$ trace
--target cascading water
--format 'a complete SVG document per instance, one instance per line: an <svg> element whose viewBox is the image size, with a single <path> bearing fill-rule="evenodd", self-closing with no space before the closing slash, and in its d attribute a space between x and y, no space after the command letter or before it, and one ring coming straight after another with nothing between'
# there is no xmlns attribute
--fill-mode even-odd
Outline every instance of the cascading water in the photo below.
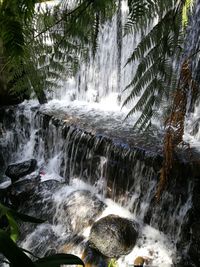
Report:
<svg viewBox="0 0 200 267"><path fill-rule="evenodd" d="M198 87L200 82L199 75L200 58L199 49L199 44L200 42L199 37L200 21L199 17L200 11L200 1L198 0L197 0L195 6L195 12L193 12L193 15L190 22L190 27L188 31L185 48L186 52L185 53L189 59L189 62L191 65L192 76ZM199 97L198 88L196 88L194 92L190 92L190 94L188 97L188 113L185 124L185 129L184 140L189 143L193 147L199 151L200 142L199 117L200 117L199 110ZM194 102L194 99L198 100ZM193 100L193 97L194 94L194 98Z"/></svg>
<svg viewBox="0 0 200 267"><path fill-rule="evenodd" d="M23 231L21 245L27 249L29 249L39 256L55 252L74 253L81 256L88 239L89 227L92 218L98 219L109 214L114 214L136 220L140 226L138 241L132 252L128 255L118 259L119 266L129 266L137 256L147 256L152 259L152 266L173 266L172 261L176 262L176 245L181 235L180 233L191 205L191 199L186 198L177 202L169 191L165 193L161 204L157 205L154 201L157 181L157 171L162 158L154 153L149 153L119 142L114 142L107 137L86 132L64 121L43 113L43 108L39 112L37 107L32 107L25 104L20 107L13 123L17 126L12 130L16 137L15 152L12 156L11 161L20 161L31 158L37 159L38 168L32 176L28 176L14 185L20 193L26 188L27 178L30 184L26 197L26 201L20 201L20 210L27 213L27 206L30 215L47 219L47 223L41 225L34 228L26 224L22 226ZM87 197L79 195L69 203L71 192L83 192L87 190ZM103 206L102 210L93 202L93 198L101 201ZM186 194L189 195L191 188L186 186ZM74 210L69 212L67 207L74 206ZM166 204L173 208L164 211ZM81 203L76 201L81 197ZM10 143L14 142L12 136ZM147 221L151 226L145 225ZM73 230L78 228L78 232Z"/></svg>
<svg viewBox="0 0 200 267"><path fill-rule="evenodd" d="M135 67L130 65L123 67L136 41L128 36L121 40L121 24L120 20L124 20L127 11L125 1L120 1L122 6L115 17L101 29L99 37L99 48L94 60L91 55L88 63L82 65L76 77L61 83L63 89L54 95L54 99L44 106L40 108L33 103L24 103L17 109L8 109L4 115L3 124L5 128L0 138L0 145L3 149L0 157L3 172L9 163L35 158L38 166L37 170L31 175L13 185L19 194L18 200L21 211L25 212L35 216L47 219L47 223L42 224L34 229L32 225L22 224L21 244L26 248L41 256L57 252L75 253L80 256L88 239L89 228L93 222L108 214L114 214L133 219L139 224L139 236L136 245L131 253L118 259L119 266L124 267L133 264L134 257L141 256L149 256L152 260L151 265L159 267L165 267L178 266L179 259L186 257L191 239L185 240L184 231L187 225L192 202L193 181L195 178L187 168L187 164L178 166L178 170L170 182L170 189L163 194L160 203L155 202L155 196L158 178L158 172L161 166L162 159L161 152L161 133L156 137L135 134L132 130L132 121L122 122L127 110L119 112L122 86L129 84ZM74 197L69 204L70 195L74 192L78 192L78 198ZM27 190L25 199L20 194ZM183 178L188 182L183 185ZM75 209L69 210L70 204Z"/></svg>
<svg viewBox="0 0 200 267"><path fill-rule="evenodd" d="M112 20L104 24L100 29L98 40L98 48L94 58L91 50L87 63L81 63L80 69L75 77L61 83L61 90L56 90L53 96L54 102L56 98L64 106L69 103L74 102L78 105L82 103L86 104L91 103L95 107L102 109L109 104L110 110L120 110L122 97L121 92L130 81L133 75L135 67L130 64L124 67L127 59L133 50L136 44L136 39L128 35L122 38L122 24L125 20L128 10L126 1L119 1L119 6L117 14L112 19ZM126 96L123 93L123 98ZM106 99L108 99L106 103Z"/></svg>

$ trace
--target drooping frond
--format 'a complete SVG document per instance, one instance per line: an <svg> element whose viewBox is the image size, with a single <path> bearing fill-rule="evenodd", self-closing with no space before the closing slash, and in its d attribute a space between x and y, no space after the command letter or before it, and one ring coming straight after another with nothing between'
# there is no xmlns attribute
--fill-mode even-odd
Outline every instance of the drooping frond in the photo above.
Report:
<svg viewBox="0 0 200 267"><path fill-rule="evenodd" d="M170 96L170 91L176 88L177 79L174 71L176 68L176 63L182 49L181 47L183 39L181 20L182 9L177 9L177 3L171 1L173 5L169 5L168 1L161 1L149 2L149 10L146 2L145 8L149 11L153 10L154 14L157 14L157 23L152 24L151 30L146 32L128 59L126 65L135 62L137 65L133 80L126 86L125 90L130 91L122 106L129 104L135 97L140 97L140 98L136 105L130 111L127 115L127 117L131 116L135 111L140 111L141 115L135 125L140 129L150 121L155 112L154 111L159 108L159 103L162 103L162 100L166 99ZM168 4L164 4L163 2L168 2ZM137 24L136 20L133 24ZM152 22L150 17L149 21ZM146 14L142 15L146 17Z"/></svg>
<svg viewBox="0 0 200 267"><path fill-rule="evenodd" d="M154 11L155 6L154 2L150 0L139 0L133 1L129 0L128 3L129 10L129 14L125 25L124 28L125 34L132 33L133 33L139 23L138 23L140 20L140 25L147 26L147 22L155 15L155 9Z"/></svg>
<svg viewBox="0 0 200 267"><path fill-rule="evenodd" d="M0 39L2 43L4 53L7 57L16 58L24 55L24 47L25 43L24 34L24 25L28 20L31 21L34 13L35 0L22 0L16 1L9 0L0 2L0 23L1 27L0 34Z"/></svg>
<svg viewBox="0 0 200 267"><path fill-rule="evenodd" d="M168 42L167 42L170 37L170 33L172 34L174 33L170 31L172 26L169 22L174 20L175 13L174 15L174 10L170 10L163 18L159 20L159 21L145 37L143 37L131 55L128 59L126 64L127 64L133 61L138 60L144 57L147 52L151 49L156 46L156 50L160 49L160 44L162 44L166 41L165 46L164 44L161 48L165 49L166 50L162 52L169 54L170 53L172 48L173 42L169 43L171 44L170 46ZM152 58L151 60L153 60L154 56L154 54Z"/></svg>
<svg viewBox="0 0 200 267"><path fill-rule="evenodd" d="M138 0L134 1L130 0L128 1L129 13L124 29L125 29L125 34L134 33L138 32L145 31L151 26L151 24L155 23L155 19L159 16L161 17L167 12L175 5L175 1L173 0L164 1L162 0Z"/></svg>
<svg viewBox="0 0 200 267"><path fill-rule="evenodd" d="M112 0L88 0L62 1L52 9L47 6L43 8L39 5L35 9L35 4L42 1L38 0L2 0L0 3L0 22L1 26L0 33L0 57L3 53L3 59L0 63L1 70L3 70L3 76L0 72L0 78L5 76L5 81L9 82L7 90L14 92L24 91L24 88L30 88L38 94L40 90L49 89L48 86L51 85L62 76L68 77L76 74L81 59L86 61L90 50L94 55L98 45L98 35L100 28L107 20L111 19L115 12L116 8L116 2ZM27 69L21 76L17 74L19 64Z"/></svg>

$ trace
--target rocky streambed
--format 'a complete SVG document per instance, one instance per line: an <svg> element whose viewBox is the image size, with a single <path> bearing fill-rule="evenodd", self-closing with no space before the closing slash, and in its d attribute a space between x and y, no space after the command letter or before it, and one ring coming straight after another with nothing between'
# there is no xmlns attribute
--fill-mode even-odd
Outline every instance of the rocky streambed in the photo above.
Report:
<svg viewBox="0 0 200 267"><path fill-rule="evenodd" d="M140 223L149 225L165 234L177 251L173 257L174 266L193 266L189 264L198 266L199 252L198 242L199 204L199 168L198 157L194 157L192 161L188 161L187 157L179 156L177 160L176 167L172 173L168 186L159 203L155 201L155 195L162 159L160 152L148 150L147 147L137 146L114 137L96 131L90 131L83 128L83 124L77 122L74 118L70 121L65 118L41 112L34 108L21 107L17 112L14 108L1 111L1 121L4 126L4 132L1 138L1 145L2 171L4 172L9 162L21 161L31 157L37 160L37 170L40 177L47 179L53 179L58 181L44 181L43 185L39 181L37 186L32 185L31 198L29 204L34 203L38 205L36 211L41 205L38 201L34 189L44 186L46 190L49 186L49 192L46 197L43 189L39 195L44 199L51 199L56 191L62 186L61 181L67 185L71 185L75 178L94 188L99 188L96 192L102 197L111 199L126 208ZM40 208L41 216L45 215L45 208L50 211L53 204L45 204L45 200L43 200L44 210ZM26 192L31 184L30 178L28 182L22 181L20 186L27 186ZM23 199L28 199L26 193ZM54 209L50 220L55 213ZM68 194L62 197L68 198ZM5 139L8 144L5 146Z"/></svg>

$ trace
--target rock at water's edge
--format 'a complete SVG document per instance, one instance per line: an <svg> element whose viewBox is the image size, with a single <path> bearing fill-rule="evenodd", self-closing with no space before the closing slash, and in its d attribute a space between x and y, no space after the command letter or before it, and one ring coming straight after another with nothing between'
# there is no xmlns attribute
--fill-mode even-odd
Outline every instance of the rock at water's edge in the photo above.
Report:
<svg viewBox="0 0 200 267"><path fill-rule="evenodd" d="M90 246L98 250L102 254L110 258L118 258L119 256L129 254L133 248L136 242L138 235L136 224L134 221L114 215L109 215L102 218L94 223L91 229L89 240Z"/></svg>
<svg viewBox="0 0 200 267"><path fill-rule="evenodd" d="M83 228L93 224L97 218L103 211L106 207L106 205L97 197L89 191L85 190L78 190L71 193L63 204L63 209L65 210L66 218L70 218L70 222L71 228L72 231L80 233L83 229Z"/></svg>
<svg viewBox="0 0 200 267"><path fill-rule="evenodd" d="M22 162L9 165L6 170L5 174L9 177L11 178L12 182L14 182L18 180L20 178L31 173L36 170L37 165L37 161L35 159L32 159Z"/></svg>

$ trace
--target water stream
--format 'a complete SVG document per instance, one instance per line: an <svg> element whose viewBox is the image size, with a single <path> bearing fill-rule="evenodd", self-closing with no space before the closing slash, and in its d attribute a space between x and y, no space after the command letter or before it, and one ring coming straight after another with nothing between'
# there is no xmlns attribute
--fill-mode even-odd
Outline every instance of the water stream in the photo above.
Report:
<svg viewBox="0 0 200 267"><path fill-rule="evenodd" d="M21 225L22 233L20 243L23 247L30 250L38 256L42 256L57 252L73 253L81 256L88 239L92 218L93 222L109 214L114 214L135 220L139 226L139 236L136 244L131 253L118 259L119 267L129 267L137 256L147 256L152 260L149 266L166 267L172 267L187 255L190 240L182 244L183 230L187 222L192 203L193 180L183 185L182 177L188 181L190 177L190 173L184 171L185 165L181 174L175 175L183 191L178 194L174 191L176 187L176 178L171 185L171 190L165 192L159 204L155 202L155 195L158 179L158 173L162 160L162 146L163 130L160 123L156 121L157 129L148 134L140 135L132 131L132 126L139 114L135 114L130 120L123 121L129 107L121 109L121 104L125 95L121 95L122 87L127 85L130 81L135 69L133 64L122 68L138 40L127 36L123 38L120 45L121 24L127 13L127 7L125 1L121 1L121 11L109 22L101 28L99 38L99 48L94 60L91 55L88 63L82 64L76 77L66 80L60 81L61 90L55 91L47 105L39 107L37 103L33 101L25 102L16 109L12 108L5 110L3 124L5 128L0 136L0 144L2 151L0 157L2 174L9 163L18 162L33 158L37 160L37 170L23 179L16 187L19 192L23 191L25 185L30 183L30 191L26 200L20 204L21 211L46 219L46 223L36 226L25 224ZM72 202L68 203L70 196L73 192L77 192ZM101 201L103 209L95 205ZM75 207L69 211L66 207L70 206ZM200 110L195 109L195 115Z"/></svg>
<svg viewBox="0 0 200 267"><path fill-rule="evenodd" d="M37 159L38 165L36 172L24 178L15 185L19 192L23 192L29 182L31 190L20 205L20 210L36 217L45 218L47 222L36 227L26 224L22 225L21 245L39 256L43 256L55 252L73 253L81 256L88 239L89 231L88 222L94 217L94 221L109 214L114 214L133 219L139 223L139 235L136 245L131 253L118 259L118 264L123 267L131 265L137 256L149 256L152 266L169 267L179 260L179 255L176 246L181 236L182 226L187 219L189 210L191 206L191 198L175 201L173 193L165 192L161 205L153 204L157 182L156 165L158 161L155 154L138 154L140 150L135 150L121 141L114 142L106 136L88 133L65 121L44 113L44 106L38 111L37 104L28 102L19 106L17 111L13 109L13 122L10 126L12 131L6 131L4 137L9 145L9 149L13 152L8 162L18 162L33 158ZM72 192L83 192L87 190L87 197L78 194L69 204L68 200ZM104 203L103 210L99 211L94 198ZM188 185L186 195L190 194L192 185ZM67 205L73 208L69 214L66 209ZM146 224L149 213L151 211L150 221ZM163 210L165 205L169 205L168 210ZM39 184L37 179L39 175Z"/></svg>

